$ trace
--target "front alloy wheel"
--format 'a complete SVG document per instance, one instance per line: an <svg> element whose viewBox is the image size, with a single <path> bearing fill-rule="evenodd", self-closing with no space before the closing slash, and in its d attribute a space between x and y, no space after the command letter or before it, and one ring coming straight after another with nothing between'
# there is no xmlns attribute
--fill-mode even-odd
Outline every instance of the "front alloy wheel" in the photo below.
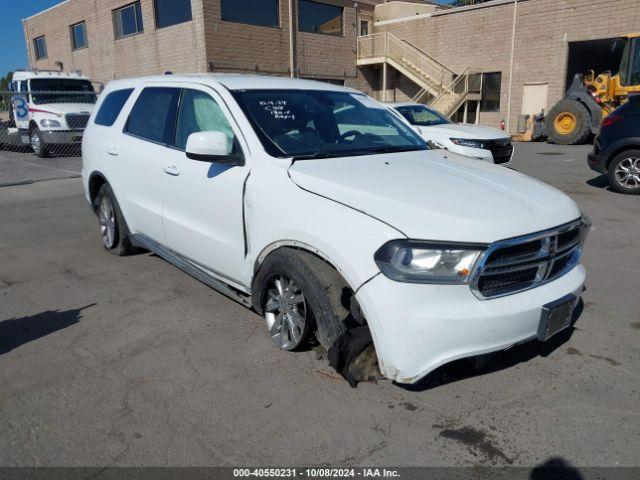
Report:
<svg viewBox="0 0 640 480"><path fill-rule="evenodd" d="M270 280L267 292L267 297L264 310L264 314L268 330L274 343L283 350L292 350L300 346L306 335L308 324L308 311L305 299L299 287L289 278L284 275L277 275Z"/></svg>
<svg viewBox="0 0 640 480"><path fill-rule="evenodd" d="M100 202L98 216L100 229L103 245L109 250L115 247L116 239L116 222L114 208L109 198L105 196Z"/></svg>

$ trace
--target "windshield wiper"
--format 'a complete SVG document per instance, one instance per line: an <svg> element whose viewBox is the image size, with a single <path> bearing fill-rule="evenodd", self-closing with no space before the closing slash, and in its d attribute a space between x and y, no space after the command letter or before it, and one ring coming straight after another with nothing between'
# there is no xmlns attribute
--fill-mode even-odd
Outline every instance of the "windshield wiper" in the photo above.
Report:
<svg viewBox="0 0 640 480"><path fill-rule="evenodd" d="M291 158L295 161L298 160L316 159L329 158L344 155L344 153L340 153L323 151L324 152L318 151L319 152L314 152L307 154L296 155Z"/></svg>
<svg viewBox="0 0 640 480"><path fill-rule="evenodd" d="M422 150L426 150L428 149L418 146L386 146L384 147L380 147L363 150L349 150L336 152L326 151L319 151L306 154L297 155L292 157L293 161L300 160L317 159L341 157L369 155L375 154L401 152Z"/></svg>
<svg viewBox="0 0 640 480"><path fill-rule="evenodd" d="M377 153L386 153L403 152L423 150L427 149L417 145L415 146L390 146L374 148L369 151Z"/></svg>

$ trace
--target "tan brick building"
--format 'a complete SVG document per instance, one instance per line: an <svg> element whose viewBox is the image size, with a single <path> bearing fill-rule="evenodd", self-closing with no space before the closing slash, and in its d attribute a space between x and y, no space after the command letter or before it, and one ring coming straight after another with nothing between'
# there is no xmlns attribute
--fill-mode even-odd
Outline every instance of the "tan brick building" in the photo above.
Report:
<svg viewBox="0 0 640 480"><path fill-rule="evenodd" d="M191 0L189 20L167 26L159 25L162 3L155 0L69 0L23 21L31 66L40 69L80 70L97 82L106 82L112 79L171 71L175 73L200 72L247 72L289 76L292 64L297 76L357 83L356 40L362 20L372 23L374 5L384 0L359 0L355 7L353 1L343 0L304 1L303 5L296 0L260 0L256 1L224 0ZM294 15L305 14L304 9L315 11L319 4L321 12L311 19L297 19L306 26L316 18L332 18L329 25L319 25L318 31L326 34L290 29L289 15L292 8ZM124 35L118 32L116 19L123 6L129 17L141 16L142 27ZM81 48L74 48L74 26L83 24L86 39ZM270 22L267 14L255 15L242 5L259 5L259 9L272 9L276 12ZM44 39L45 51L38 55L38 39ZM225 2L230 6L224 14ZM137 3L139 7L129 8Z"/></svg>
<svg viewBox="0 0 640 480"><path fill-rule="evenodd" d="M388 101L416 100L428 103L459 119L498 127L503 119L513 134L517 131L519 115L547 110L561 98L573 74L593 68L597 71L615 70L621 55L619 37L640 30L640 0L608 0L605 14L597 0L517 0L496 0L476 6L456 8L438 8L429 1L341 0L189 0L70 0L23 21L31 65L40 69L80 70L96 81L164 72L255 72L264 74L296 76L342 82ZM173 10L181 3L190 6L188 18ZM290 11L296 20L290 25ZM240 8L252 4L258 8Z"/></svg>
<svg viewBox="0 0 640 480"><path fill-rule="evenodd" d="M498 88L467 102L468 120L497 127L502 119L509 124L511 133L516 133L519 115L549 110L563 95L574 74L594 69L601 72L609 69L616 73L621 57L622 41L617 37L640 31L640 0L608 0L603 11L603 3L595 0L518 0L516 9L514 0L494 0L486 4L407 15L383 19L377 17L373 32L381 37L388 33L429 55L457 74L469 69L484 72L484 77L497 83ZM387 101L404 101L418 94L421 86L393 67L387 69ZM359 60L364 77L369 81L370 90L379 98L383 98L383 70L381 62L370 63L365 51ZM361 47L370 47L371 43L361 39ZM376 17L379 10L389 6L376 7ZM379 38L377 42L381 44L385 39ZM464 108L458 112L461 119Z"/></svg>

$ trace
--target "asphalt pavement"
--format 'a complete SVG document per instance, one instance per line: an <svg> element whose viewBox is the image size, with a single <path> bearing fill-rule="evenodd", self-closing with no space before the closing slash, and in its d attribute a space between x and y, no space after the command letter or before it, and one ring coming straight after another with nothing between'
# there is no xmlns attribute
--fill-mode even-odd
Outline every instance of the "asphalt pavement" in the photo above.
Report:
<svg viewBox="0 0 640 480"><path fill-rule="evenodd" d="M556 459L578 466L640 466L640 290L637 277L640 197L623 196L608 189L600 176L589 170L584 159L589 147L563 147L544 144L517 144L514 167L571 195L594 222L583 259L589 275L582 311L574 329L545 344L532 343L493 355L479 371L465 361L444 366L415 387L402 387L389 381L361 384L354 390L311 351L288 353L275 349L259 316L215 292L150 253L116 259L101 248L96 220L86 205L78 177L80 158L39 161L33 155L0 153L0 173L10 165L33 170L22 176L36 183L0 187L0 466L66 466L353 465L382 466L519 465L531 467Z"/></svg>

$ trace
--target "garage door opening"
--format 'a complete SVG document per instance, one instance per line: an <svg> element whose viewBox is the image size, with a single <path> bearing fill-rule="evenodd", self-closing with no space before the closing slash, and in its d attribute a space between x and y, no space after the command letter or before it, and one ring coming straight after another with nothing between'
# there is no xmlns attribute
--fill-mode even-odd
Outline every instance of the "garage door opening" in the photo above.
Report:
<svg viewBox="0 0 640 480"><path fill-rule="evenodd" d="M608 39L574 42L569 42L569 49L567 75L565 85L565 91L569 87L573 80L574 74L580 73L584 74L593 69L597 74L609 71L613 74L617 73L620 64L625 43L625 39L621 38L608 38Z"/></svg>

